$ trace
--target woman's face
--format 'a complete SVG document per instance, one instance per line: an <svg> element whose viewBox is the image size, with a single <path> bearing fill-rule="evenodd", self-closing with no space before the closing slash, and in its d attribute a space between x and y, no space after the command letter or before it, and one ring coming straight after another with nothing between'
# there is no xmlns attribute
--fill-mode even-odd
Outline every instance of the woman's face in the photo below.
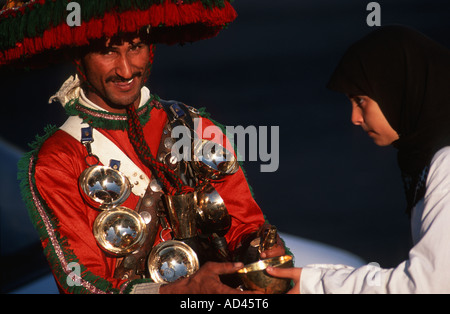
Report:
<svg viewBox="0 0 450 314"><path fill-rule="evenodd" d="M382 112L377 102L367 96L356 96L350 95L349 97L352 104L352 113L351 120L354 125L357 125L362 127L374 141L378 146L387 146L391 144L399 138L399 136L396 131L392 128Z"/></svg>

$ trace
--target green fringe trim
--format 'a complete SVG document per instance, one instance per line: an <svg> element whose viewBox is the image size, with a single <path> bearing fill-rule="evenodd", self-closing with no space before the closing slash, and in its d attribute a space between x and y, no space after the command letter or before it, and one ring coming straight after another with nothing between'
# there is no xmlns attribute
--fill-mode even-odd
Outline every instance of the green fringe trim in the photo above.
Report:
<svg viewBox="0 0 450 314"><path fill-rule="evenodd" d="M25 153L19 161L18 164L18 172L17 177L20 182L20 186L22 197L28 210L28 213L41 239L47 235L45 231L45 227L37 210L36 210L34 201L31 193L31 189L29 179L29 174L28 174L30 166L31 158L37 158L37 154L40 148L45 141L59 129L56 126L50 125L44 128L45 135L41 136L37 135L35 141L28 146L33 150L28 153ZM35 185L34 176L34 168L35 164L31 165L32 169L33 176L31 178L32 184ZM50 217L52 224L54 221L54 217ZM56 227L54 224L52 227Z"/></svg>
<svg viewBox="0 0 450 314"><path fill-rule="evenodd" d="M76 107L80 107L84 109L99 115L105 114L105 111L95 110L84 106L79 103L79 99L77 98L67 103L64 108L66 112L69 116L78 116L82 119L84 123L87 123L93 127L97 128L115 130L128 130L128 124L127 120L118 120L110 119L89 114L80 110ZM151 115L150 113L154 106L152 102L154 100L159 100L159 97L155 95L151 95L150 98L145 105L141 106L137 111L140 121L141 125L145 125L149 120ZM112 113L108 112L107 115L113 117L128 117L124 114ZM147 109L144 113L140 113L145 109Z"/></svg>
<svg viewBox="0 0 450 314"><path fill-rule="evenodd" d="M136 279L130 282L125 289L124 288L123 294L130 294L135 286L139 284L146 283L154 283L154 281L150 279L144 278L146 279Z"/></svg>
<svg viewBox="0 0 450 314"><path fill-rule="evenodd" d="M0 50L4 50L15 47L16 43L22 42L24 38L42 37L44 31L66 22L68 12L66 8L68 1L52 1L47 1L43 4L37 3L29 6L25 6L24 12L16 11L14 17L7 15L6 18L0 18ZM100 18L107 12L115 11L119 13L136 9L145 10L154 5L162 4L165 0L98 0L94 1L90 0L77 0L81 8L81 18L82 22L86 22L94 18ZM205 8L224 8L226 0L184 0L185 5L200 1ZM177 2L177 0L166 0L168 1Z"/></svg>
<svg viewBox="0 0 450 314"><path fill-rule="evenodd" d="M60 286L66 291L70 293L90 293L95 292L114 293L118 293L121 291L113 288L110 282L89 272L85 266L80 263L73 251L69 248L67 238L63 237L58 231L59 223L53 212L39 194L36 187L35 176L35 167L39 151L45 141L53 135L58 129L56 126L46 126L44 136L37 136L35 141L30 146L32 150L28 153L24 154L18 163L18 178L20 182L22 197L27 207L30 218L34 226L37 231L43 245L44 253ZM58 256L56 250L59 246L67 264L74 262L80 267L80 277L90 288L80 285L73 284L68 275L75 269L64 269ZM49 228L54 234L54 239L56 239L56 248L50 237ZM39 211L39 207L43 211L42 216Z"/></svg>

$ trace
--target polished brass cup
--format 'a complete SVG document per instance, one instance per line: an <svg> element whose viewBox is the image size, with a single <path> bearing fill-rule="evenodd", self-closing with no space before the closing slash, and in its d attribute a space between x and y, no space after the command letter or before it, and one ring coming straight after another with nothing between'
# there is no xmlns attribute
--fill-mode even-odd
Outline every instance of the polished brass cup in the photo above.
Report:
<svg viewBox="0 0 450 314"><path fill-rule="evenodd" d="M180 241L171 240L162 242L153 248L148 259L147 264L150 275L154 282L159 283L168 283L173 282L180 278L188 277L195 273L199 268L199 261L196 253L191 247Z"/></svg>
<svg viewBox="0 0 450 314"><path fill-rule="evenodd" d="M286 255L258 261L254 263L246 265L246 266L238 271L239 276L243 282L246 289L259 291L268 294L282 294L288 292L290 285L290 279L277 278L269 275L266 270L268 266L283 268L288 268L293 267L293 261L292 256Z"/></svg>
<svg viewBox="0 0 450 314"><path fill-rule="evenodd" d="M175 239L182 240L192 238L197 236L198 232L196 223L197 213L197 193L195 192L179 195L164 195L169 215L171 225L174 235Z"/></svg>
<svg viewBox="0 0 450 314"><path fill-rule="evenodd" d="M215 233L219 236L224 236L229 230L231 226L231 217L228 212L224 202L219 193L214 188L212 185L208 185L204 190L198 193L198 209L197 224L199 229L205 234L210 234Z"/></svg>
<svg viewBox="0 0 450 314"><path fill-rule="evenodd" d="M226 176L236 173L239 169L239 164L233 154L220 145L214 142L203 139L202 140L194 141L193 157L191 165L193 166L194 170L204 178L215 180L223 179Z"/></svg>
<svg viewBox="0 0 450 314"><path fill-rule="evenodd" d="M96 165L88 168L80 175L78 183L80 188L83 193L81 193L85 201L93 207L103 210L107 210L120 205L128 198L131 193L132 187L127 177L120 172L110 167Z"/></svg>
<svg viewBox="0 0 450 314"><path fill-rule="evenodd" d="M119 206L112 209L104 211L98 215L94 222L93 229L94 236L101 247L106 251L115 256L123 256L133 252L143 245L148 234L145 221L138 213L126 207Z"/></svg>

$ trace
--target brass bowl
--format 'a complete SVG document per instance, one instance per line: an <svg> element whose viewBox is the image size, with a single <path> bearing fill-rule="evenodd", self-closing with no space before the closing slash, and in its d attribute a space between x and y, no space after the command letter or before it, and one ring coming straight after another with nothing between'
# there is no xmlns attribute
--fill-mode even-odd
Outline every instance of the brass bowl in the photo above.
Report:
<svg viewBox="0 0 450 314"><path fill-rule="evenodd" d="M133 252L139 248L145 241L148 233L144 219L136 212L125 207L119 206L115 208L101 212L97 217L94 222L93 230L94 236L101 247L106 251L115 256L122 256Z"/></svg>
<svg viewBox="0 0 450 314"><path fill-rule="evenodd" d="M103 210L109 209L120 205L128 198L131 192L131 185L128 179L120 172L112 168L103 166L92 166L83 171L79 178L79 185L82 192L82 195L86 202L95 208Z"/></svg>
<svg viewBox="0 0 450 314"><path fill-rule="evenodd" d="M197 219L197 225L203 234L210 234L215 233L219 236L224 236L229 230L231 226L231 217L228 212L224 202L219 193L214 188L212 185L208 185L202 192L198 193L197 200L198 198Z"/></svg>
<svg viewBox="0 0 450 314"><path fill-rule="evenodd" d="M239 169L239 164L234 155L222 146L212 141L202 139L204 140L195 141L193 151L192 166L195 171L207 179L218 180L222 179L226 176L236 173Z"/></svg>
<svg viewBox="0 0 450 314"><path fill-rule="evenodd" d="M239 277L241 278L246 289L259 291L268 294L282 294L288 292L290 285L290 279L277 278L269 275L266 271L266 268L270 266L282 268L289 268L293 267L293 256L286 255L258 261L254 263L246 265L246 266L238 271Z"/></svg>
<svg viewBox="0 0 450 314"><path fill-rule="evenodd" d="M173 282L180 278L188 277L198 271L199 267L199 262L196 252L189 246L181 241L169 240L168 241L162 242L153 248L148 259L147 264L150 275L154 282L159 283L168 283Z"/></svg>

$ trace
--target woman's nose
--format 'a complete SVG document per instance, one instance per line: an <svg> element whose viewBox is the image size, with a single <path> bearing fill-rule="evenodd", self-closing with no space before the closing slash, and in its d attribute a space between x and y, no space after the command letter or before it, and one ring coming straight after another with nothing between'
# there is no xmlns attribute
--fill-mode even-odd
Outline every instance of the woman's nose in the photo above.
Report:
<svg viewBox="0 0 450 314"><path fill-rule="evenodd" d="M356 107L353 107L351 116L351 120L354 125L362 125L364 121L362 113L360 108Z"/></svg>

